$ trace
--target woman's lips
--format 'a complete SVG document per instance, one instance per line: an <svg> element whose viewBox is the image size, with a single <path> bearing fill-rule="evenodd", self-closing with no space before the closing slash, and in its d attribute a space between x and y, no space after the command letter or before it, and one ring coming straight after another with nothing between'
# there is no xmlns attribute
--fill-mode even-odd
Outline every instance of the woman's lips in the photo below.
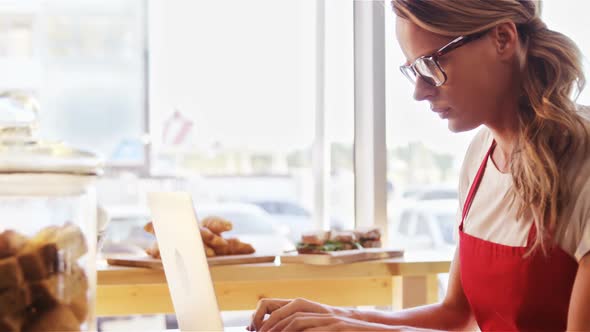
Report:
<svg viewBox="0 0 590 332"><path fill-rule="evenodd" d="M451 109L448 107L444 108L431 108L433 112L437 113L442 119L444 119L448 118L449 114Z"/></svg>

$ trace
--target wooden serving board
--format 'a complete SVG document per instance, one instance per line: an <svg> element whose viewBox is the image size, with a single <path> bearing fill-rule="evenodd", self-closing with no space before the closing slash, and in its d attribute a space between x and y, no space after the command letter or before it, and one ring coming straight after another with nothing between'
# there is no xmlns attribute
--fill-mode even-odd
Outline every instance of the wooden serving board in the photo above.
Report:
<svg viewBox="0 0 590 332"><path fill-rule="evenodd" d="M396 249L370 248L368 249L348 250L329 252L325 254L293 254L281 256L281 263L295 263L315 265L328 265L352 263L361 261L385 259L404 256L403 250Z"/></svg>
<svg viewBox="0 0 590 332"><path fill-rule="evenodd" d="M263 263L274 262L276 256L251 254L252 255L235 255L212 257L207 259L209 266L227 265L236 264L244 264ZM157 269L164 269L160 259L156 259L148 256L141 257L126 255L121 255L119 256L110 256L106 258L108 264L118 266L137 267Z"/></svg>

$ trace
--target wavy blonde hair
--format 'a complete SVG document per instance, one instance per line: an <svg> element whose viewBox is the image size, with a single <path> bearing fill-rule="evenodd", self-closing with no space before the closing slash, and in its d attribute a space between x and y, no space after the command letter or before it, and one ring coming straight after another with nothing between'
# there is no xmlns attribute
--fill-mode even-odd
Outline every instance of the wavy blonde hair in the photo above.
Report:
<svg viewBox="0 0 590 332"><path fill-rule="evenodd" d="M585 84L581 61L582 55L573 41L561 33L548 29L540 17L540 1L519 0L392 0L395 15L409 20L424 29L437 34L453 37L484 31L499 24L512 21L516 24L523 51L522 63L523 95L518 116L521 130L511 157L511 172L514 185L511 191L512 202L519 202L517 218L523 217L528 211L532 213L537 231L536 238L531 251L540 247L545 253L548 233L553 235L562 222L558 223L571 194L571 183L562 174L570 165L572 155L576 152L588 153L589 131L577 109L575 101Z"/></svg>

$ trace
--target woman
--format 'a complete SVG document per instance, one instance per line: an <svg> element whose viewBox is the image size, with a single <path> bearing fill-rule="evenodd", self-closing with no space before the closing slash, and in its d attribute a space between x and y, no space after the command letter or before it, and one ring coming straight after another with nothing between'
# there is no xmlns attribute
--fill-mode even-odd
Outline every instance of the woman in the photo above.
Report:
<svg viewBox="0 0 590 332"><path fill-rule="evenodd" d="M467 151L459 182L461 210L458 220L459 244L451 267L448 292L441 303L391 313L348 310L315 303L302 299L290 300L262 299L249 327L260 331L397 330L474 330L565 330L590 331L590 195L590 125L585 112L570 99L574 89L581 90L584 84L580 52L570 39L547 28L540 18L537 2L521 0L393 0L393 8L398 17L396 28L398 40L408 62L401 67L403 73L415 83L414 99L429 101L432 110L447 120L449 128L454 132L470 130L483 125Z"/></svg>

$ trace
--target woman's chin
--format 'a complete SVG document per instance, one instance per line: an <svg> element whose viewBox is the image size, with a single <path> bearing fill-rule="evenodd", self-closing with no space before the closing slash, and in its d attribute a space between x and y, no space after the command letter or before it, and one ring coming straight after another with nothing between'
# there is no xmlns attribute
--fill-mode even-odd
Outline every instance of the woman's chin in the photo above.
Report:
<svg viewBox="0 0 590 332"><path fill-rule="evenodd" d="M473 125L459 121L456 119L449 118L448 121L448 128L451 132L456 133L464 132L469 131L478 127L477 125Z"/></svg>

